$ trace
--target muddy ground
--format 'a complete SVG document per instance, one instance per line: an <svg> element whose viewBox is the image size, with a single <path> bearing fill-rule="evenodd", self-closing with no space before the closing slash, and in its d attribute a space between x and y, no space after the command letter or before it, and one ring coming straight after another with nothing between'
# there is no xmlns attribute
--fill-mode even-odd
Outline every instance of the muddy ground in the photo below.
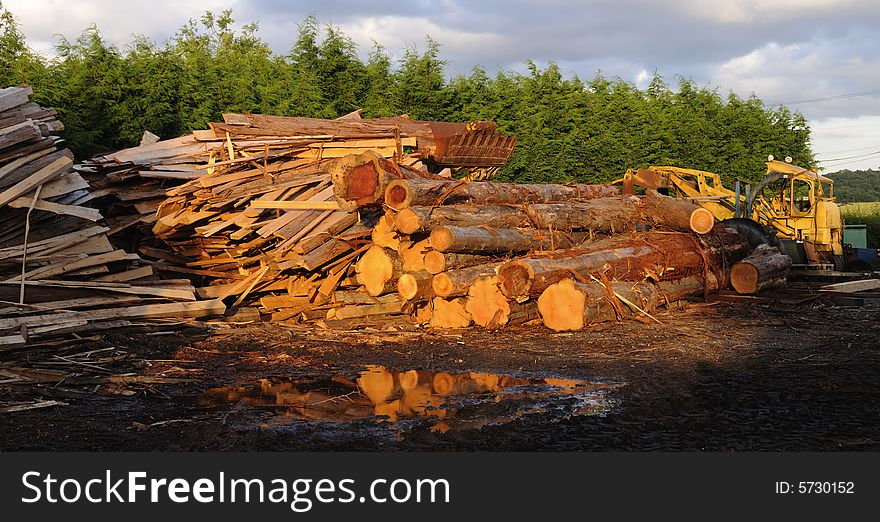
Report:
<svg viewBox="0 0 880 522"><path fill-rule="evenodd" d="M539 326L521 326L495 332L477 329L443 332L362 330L346 332L274 325L218 326L207 331L189 330L163 335L128 332L109 334L91 348L122 354L108 371L189 380L178 384L76 385L60 382L0 384L0 394L9 400L57 399L66 405L0 415L0 450L624 450L628 451L879 450L880 444L880 311L875 300L859 307L831 306L817 302L789 304L745 301L741 303L704 303L657 316L663 324L620 323L602 325L577 333L553 333ZM433 418L394 423L380 417L317 421L278 416L278 409L255 407L243 400L208 404L197 398L208 389L222 386L260 383L260 379L330 379L351 383L366 365L379 365L398 371L427 370L458 375L481 372L532 379L562 378L619 384L606 390L609 409L587 415L575 414L562 402L504 416L487 410L485 422L465 424L455 429L437 430ZM492 399L495 410L508 403Z"/></svg>

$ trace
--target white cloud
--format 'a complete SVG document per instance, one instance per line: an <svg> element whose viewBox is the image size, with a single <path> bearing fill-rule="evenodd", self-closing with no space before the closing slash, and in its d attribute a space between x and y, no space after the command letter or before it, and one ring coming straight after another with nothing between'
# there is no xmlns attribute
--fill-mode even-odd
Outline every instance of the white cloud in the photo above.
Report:
<svg viewBox="0 0 880 522"><path fill-rule="evenodd" d="M390 51L400 53L404 48L415 46L422 49L426 36L429 36L442 45L442 52L452 54L478 53L489 56L506 44L506 38L495 33L465 31L441 26L423 17L383 16L379 17L364 17L354 22L341 24L340 28L362 48L370 49L374 40Z"/></svg>
<svg viewBox="0 0 880 522"><path fill-rule="evenodd" d="M852 118L829 118L811 122L813 148L819 161L820 167L827 168L828 173L843 169L849 169L854 170L880 167L880 131L880 115L871 115Z"/></svg>
<svg viewBox="0 0 880 522"><path fill-rule="evenodd" d="M755 22L787 20L830 13L849 7L861 5L869 5L873 2L852 0L710 0L688 0L682 3L686 12L694 14L700 18L716 22L731 24L738 24Z"/></svg>
<svg viewBox="0 0 880 522"><path fill-rule="evenodd" d="M239 0L100 0L78 1L46 0L3 0L3 5L15 15L32 48L44 54L52 54L53 47L57 42L55 35L62 35L69 39L74 39L91 24L96 24L104 38L120 47L131 41L132 34L144 34L160 42L171 36L189 19L198 18L206 11L211 10L216 12L228 7L234 8Z"/></svg>

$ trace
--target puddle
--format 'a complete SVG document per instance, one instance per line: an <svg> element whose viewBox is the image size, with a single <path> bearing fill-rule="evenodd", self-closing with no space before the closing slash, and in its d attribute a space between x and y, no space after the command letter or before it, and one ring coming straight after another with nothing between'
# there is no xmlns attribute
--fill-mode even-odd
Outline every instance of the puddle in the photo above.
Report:
<svg viewBox="0 0 880 522"><path fill-rule="evenodd" d="M424 426L434 431L443 432L453 429L477 429L486 425L507 423L526 414L545 413L562 419L573 416L605 414L614 404L606 397L607 391L620 385L569 379L553 378L531 379L479 372L452 373L417 370L398 371L379 366L368 366L358 374L350 377L283 379L264 379L254 383L209 389L195 399L199 406L213 408L232 408L229 414L249 407L270 412L267 427L275 427L300 421L344 423L362 420L402 429L413 429Z"/></svg>

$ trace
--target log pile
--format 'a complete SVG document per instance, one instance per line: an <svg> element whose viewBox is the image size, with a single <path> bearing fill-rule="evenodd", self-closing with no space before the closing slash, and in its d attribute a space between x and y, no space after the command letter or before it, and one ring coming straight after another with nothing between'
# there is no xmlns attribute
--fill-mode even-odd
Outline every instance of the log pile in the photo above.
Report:
<svg viewBox="0 0 880 522"><path fill-rule="evenodd" d="M139 252L160 272L182 274L202 282L196 293L202 299L221 299L233 307L255 305L263 320L323 321L327 325L353 325L380 320L455 329L473 324L491 328L537 320L554 329L578 329L595 322L631 317L651 321L654 308L728 286L731 267L751 253L748 243L737 231L715 223L712 214L704 208L650 191L642 196L622 196L616 186L599 184L523 185L453 179L440 166L456 169L480 167L479 153L469 154L467 163L455 164L440 152L449 134L483 132L492 125L415 122L405 118L362 120L356 114L336 121L231 114L188 137L148 144L97 159L83 166L97 190L111 201L109 214L118 214L128 196L135 208L124 218L140 220ZM491 166L502 155L488 147L483 163Z"/></svg>
<svg viewBox="0 0 880 522"><path fill-rule="evenodd" d="M226 307L219 301L196 301L195 290L189 280L157 280L151 266L110 239L119 229L106 222L98 209L89 206L95 196L86 180L72 169L74 156L57 135L64 127L56 118L56 111L29 101L32 92L29 87L10 87L0 91L0 257L0 352L16 349L27 344L57 344L82 339L84 333L131 325L142 320L170 317L196 317L224 312Z"/></svg>
<svg viewBox="0 0 880 522"><path fill-rule="evenodd" d="M756 290L782 281L786 270L775 257L753 250L738 231L715 222L711 213L691 203L650 191L642 196L622 196L616 186L603 184L523 185L469 180L489 176L508 159L516 140L498 133L492 122L420 122L404 117L363 120L357 112L336 120L231 114L190 135L162 141L146 132L140 146L95 158L71 169L71 155L52 134L62 129L51 110L26 103L29 90L0 90L0 218L5 224L0 251L5 307L0 314L0 333L10 345L53 332L67 333L86 325L111 327L135 320L168 317L199 317L232 311L251 320L323 322L326 326L354 326L370 323L455 328L477 325L490 328L537 321L554 330L580 329L597 322L629 318L655 322L654 309L726 287L731 280L753 282Z"/></svg>

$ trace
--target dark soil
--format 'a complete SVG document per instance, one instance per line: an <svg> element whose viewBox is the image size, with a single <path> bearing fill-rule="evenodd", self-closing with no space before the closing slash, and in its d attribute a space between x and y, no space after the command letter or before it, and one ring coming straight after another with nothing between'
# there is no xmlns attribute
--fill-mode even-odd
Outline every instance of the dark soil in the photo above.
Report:
<svg viewBox="0 0 880 522"><path fill-rule="evenodd" d="M663 324L626 323L601 325L582 332L557 334L538 326L524 326L493 332L477 329L443 332L361 330L348 332L260 324L155 336L121 332L108 335L92 348L115 347L129 356L112 366L112 372L194 379L183 384L93 385L58 383L0 385L0 395L9 400L55 399L69 405L0 415L0 450L184 450L571 450L680 451L879 450L880 438L880 309L875 306L840 307L806 303L801 305L712 303L658 316ZM394 427L367 419L342 424L300 420L271 425L264 410L236 404L208 407L192 399L208 388L275 378L354 375L367 364L402 370L419 369L450 372L490 372L529 378L558 377L625 384L609 391L615 406L605 415L563 416L552 410L518 416L513 420L472 429L438 432L422 427Z"/></svg>

